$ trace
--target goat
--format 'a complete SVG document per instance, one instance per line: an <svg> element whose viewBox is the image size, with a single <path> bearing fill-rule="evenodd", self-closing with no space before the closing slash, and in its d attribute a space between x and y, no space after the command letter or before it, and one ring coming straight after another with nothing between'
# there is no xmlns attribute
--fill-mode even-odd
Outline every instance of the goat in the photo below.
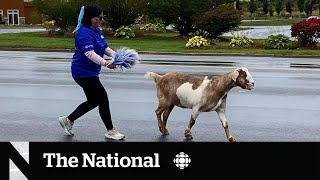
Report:
<svg viewBox="0 0 320 180"><path fill-rule="evenodd" d="M230 133L225 113L226 111L226 107L227 93L234 87L238 86L244 89L251 90L254 86L254 81L247 68L242 67L220 76L207 76L203 77L199 76L194 76L177 72L170 72L162 75L152 72L145 73L145 77L149 77L153 78L156 84L157 96L159 102L158 107L155 111L157 117L159 130L164 135L168 135L169 133L166 127L167 121L172 109L176 106L184 108L192 109L191 117L188 126L185 130L185 137L188 139L192 139L191 130L198 116L203 112L216 111L223 126L224 127L227 139L231 142L236 142L235 138Z"/></svg>

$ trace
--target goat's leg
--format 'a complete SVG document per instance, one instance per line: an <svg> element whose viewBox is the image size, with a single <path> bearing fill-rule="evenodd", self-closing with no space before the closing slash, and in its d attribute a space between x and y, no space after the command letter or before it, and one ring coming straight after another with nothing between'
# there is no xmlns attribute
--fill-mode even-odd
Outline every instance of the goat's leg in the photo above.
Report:
<svg viewBox="0 0 320 180"><path fill-rule="evenodd" d="M184 133L186 138L189 139L193 139L191 132L191 129L195 123L196 120L198 116L201 112L200 112L197 110L193 110L191 116L190 120L189 121L188 127L185 129L185 133Z"/></svg>
<svg viewBox="0 0 320 180"><path fill-rule="evenodd" d="M164 131L162 119L162 115L165 110L165 108L163 106L159 105L157 109L155 111L157 117L159 130L163 135L164 133Z"/></svg>
<svg viewBox="0 0 320 180"><path fill-rule="evenodd" d="M163 123L162 126L163 130L163 134L168 135L169 133L166 127L167 121L169 116L172 111L172 110L174 107L174 105L171 106L163 112L162 123Z"/></svg>
<svg viewBox="0 0 320 180"><path fill-rule="evenodd" d="M228 126L227 120L225 114L225 109L221 108L217 109L217 111L218 115L223 127L224 127L227 139L230 141L228 142L236 142L235 138L232 136L231 136Z"/></svg>

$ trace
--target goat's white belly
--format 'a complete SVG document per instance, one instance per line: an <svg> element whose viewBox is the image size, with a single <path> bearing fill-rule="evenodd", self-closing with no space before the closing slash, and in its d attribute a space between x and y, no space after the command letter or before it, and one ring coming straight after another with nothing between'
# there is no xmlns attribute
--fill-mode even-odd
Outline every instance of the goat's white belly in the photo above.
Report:
<svg viewBox="0 0 320 180"><path fill-rule="evenodd" d="M195 106L200 105L201 99L203 95L203 91L206 86L207 85L201 86L194 90L192 88L192 84L188 83L184 83L177 89L176 94L180 101L180 104L184 107L188 108L192 108Z"/></svg>

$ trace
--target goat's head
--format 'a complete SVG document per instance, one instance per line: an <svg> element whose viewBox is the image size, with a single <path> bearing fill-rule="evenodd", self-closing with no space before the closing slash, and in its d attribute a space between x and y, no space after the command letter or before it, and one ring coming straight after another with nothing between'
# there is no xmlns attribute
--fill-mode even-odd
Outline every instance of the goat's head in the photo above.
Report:
<svg viewBox="0 0 320 180"><path fill-rule="evenodd" d="M249 90L253 89L254 85L254 81L247 68L243 67L242 68L238 68L233 71L232 74L232 78L235 82L236 85L244 89L248 89Z"/></svg>

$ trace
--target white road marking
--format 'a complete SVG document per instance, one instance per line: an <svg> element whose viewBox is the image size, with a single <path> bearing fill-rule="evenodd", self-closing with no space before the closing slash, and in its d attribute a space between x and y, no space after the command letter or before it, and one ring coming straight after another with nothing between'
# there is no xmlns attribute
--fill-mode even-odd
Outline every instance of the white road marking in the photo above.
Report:
<svg viewBox="0 0 320 180"><path fill-rule="evenodd" d="M39 84L23 83L0 83L0 85L14 85L29 86L56 86L65 87L69 87L78 86L76 85L70 85L54 84Z"/></svg>
<svg viewBox="0 0 320 180"><path fill-rule="evenodd" d="M71 59L70 61L64 60L19 60L19 63L59 63L63 64L64 63L69 63L67 64L71 63ZM0 61L4 62L8 62L16 64L18 62L10 60L6 60L0 59Z"/></svg>
<svg viewBox="0 0 320 180"><path fill-rule="evenodd" d="M316 71L320 71L320 68L300 68L302 67L296 68L291 67L283 68L272 67L270 68L266 67L262 67L246 66L246 67L251 69L251 71L254 70L283 70L300 71ZM217 66L199 65L190 65L193 67L207 67L207 68L211 67L217 69L233 69L237 67L222 66ZM148 64L148 66L167 66L184 67L189 66L181 64L183 65L174 64L170 65L152 64Z"/></svg>

